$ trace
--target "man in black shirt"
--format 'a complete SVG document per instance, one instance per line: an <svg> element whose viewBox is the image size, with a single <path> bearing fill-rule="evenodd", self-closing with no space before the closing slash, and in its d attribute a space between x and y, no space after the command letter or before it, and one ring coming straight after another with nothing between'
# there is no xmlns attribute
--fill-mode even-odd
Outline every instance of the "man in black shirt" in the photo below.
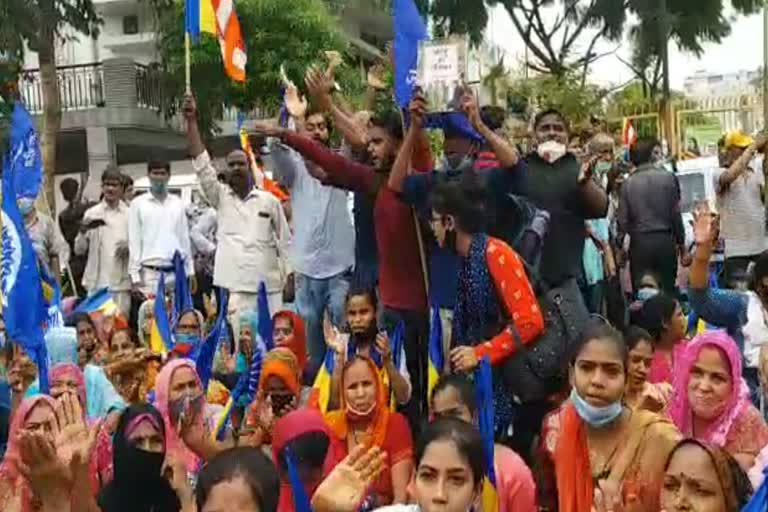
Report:
<svg viewBox="0 0 768 512"><path fill-rule="evenodd" d="M638 289L640 280L646 272L651 271L661 276L663 290L668 293L674 293L677 273L678 254L685 265L691 262L685 246L685 234L680 209L680 189L677 176L656 164L662 159L661 146L657 139L647 138L639 140L631 150L630 157L636 169L622 186L618 212L618 243L623 244L625 234L630 236L629 260L634 290Z"/></svg>
<svg viewBox="0 0 768 512"><path fill-rule="evenodd" d="M86 210L92 205L84 203L81 199L79 192L80 187L78 181L72 178L65 178L60 185L60 190L64 199L67 203L66 208L61 211L59 215L59 226L63 236L70 248L70 255L69 264L75 284L77 288L75 292L78 296L82 296L86 293L81 284L86 262L87 256L77 255L74 249L74 245L75 239L79 231L81 222Z"/></svg>
<svg viewBox="0 0 768 512"><path fill-rule="evenodd" d="M547 110L538 114L533 122L537 147L527 158L528 172L528 196L536 207L548 211L550 215L549 230L544 242L540 271L541 277L548 286L558 286L569 280L578 278L582 271L582 262L586 231L584 220L603 217L607 214L608 199L605 191L590 178L598 156L591 157L582 165L576 157L566 150L569 138L567 124L562 114L555 110Z"/></svg>

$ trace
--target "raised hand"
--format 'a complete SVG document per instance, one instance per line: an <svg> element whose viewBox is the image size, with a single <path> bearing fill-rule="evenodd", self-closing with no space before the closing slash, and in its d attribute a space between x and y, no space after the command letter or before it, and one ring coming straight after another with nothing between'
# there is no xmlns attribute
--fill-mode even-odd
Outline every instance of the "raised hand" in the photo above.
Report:
<svg viewBox="0 0 768 512"><path fill-rule="evenodd" d="M182 113L185 120L190 121L196 121L197 117L197 110L196 101L193 95L187 93L184 97L182 104Z"/></svg>
<svg viewBox="0 0 768 512"><path fill-rule="evenodd" d="M383 470L386 464L386 454L378 447L366 448L362 444L353 449L350 453L341 463L336 466L320 485L312 498L312 505L314 512L354 512L363 500L369 488Z"/></svg>
<svg viewBox="0 0 768 512"><path fill-rule="evenodd" d="M81 460L89 461L93 450L101 423L98 423L89 431L86 425L82 408L76 395L72 393L66 393L57 400L55 413L57 419L58 429L55 436L55 445L58 456L65 465L69 465L76 456Z"/></svg>
<svg viewBox="0 0 768 512"><path fill-rule="evenodd" d="M62 461L57 454L56 448L52 440L44 434L39 432L21 432L19 442L21 459L18 463L19 470L30 483L35 495L44 501L51 499L65 499L68 503L73 484L73 475L77 474L70 466ZM70 464L78 465L81 463L79 454L76 454Z"/></svg>
<svg viewBox="0 0 768 512"><path fill-rule="evenodd" d="M596 164L600 157L599 155L594 155L582 163L581 170L578 179L578 183L583 184L592 178Z"/></svg>
<svg viewBox="0 0 768 512"><path fill-rule="evenodd" d="M456 371L464 373L468 373L474 370L479 365L479 361L473 347L467 346L460 346L452 349L450 353L451 364Z"/></svg>
<svg viewBox="0 0 768 512"><path fill-rule="evenodd" d="M387 333L382 331L377 334L375 340L375 346L385 361L390 361L392 357L392 352L390 343L389 338Z"/></svg>
<svg viewBox="0 0 768 512"><path fill-rule="evenodd" d="M344 341L342 336L337 328L333 326L327 314L324 319L323 328L326 345L337 354L343 354L345 349L344 345Z"/></svg>
<svg viewBox="0 0 768 512"><path fill-rule="evenodd" d="M327 65L328 74L333 75L335 69L343 64L343 59L341 55L338 51L332 50L328 50L324 52L325 56L328 61L328 67Z"/></svg>
<svg viewBox="0 0 768 512"><path fill-rule="evenodd" d="M409 105L409 110L411 122L411 127L418 130L422 129L424 125L424 122L427 111L427 102L420 90L417 90Z"/></svg>
<svg viewBox="0 0 768 512"><path fill-rule="evenodd" d="M311 67L307 69L305 76L305 83L310 95L314 101L323 111L328 111L332 108L331 93L334 87L334 82L332 76L316 67Z"/></svg>
<svg viewBox="0 0 768 512"><path fill-rule="evenodd" d="M188 479L185 464L179 459L169 455L165 462L161 473L165 479L169 482L171 486L176 493L182 505L182 510L187 510L183 507L193 502L193 492Z"/></svg>
<svg viewBox="0 0 768 512"><path fill-rule="evenodd" d="M297 88L294 84L290 84L286 88L284 96L286 107L290 115L295 119L304 119L308 106L306 98L300 95Z"/></svg>
<svg viewBox="0 0 768 512"><path fill-rule="evenodd" d="M479 106L476 98L471 89L467 88L461 98L461 109L465 114L475 129L479 129L483 123L482 119L481 119Z"/></svg>
<svg viewBox="0 0 768 512"><path fill-rule="evenodd" d="M621 493L621 486L611 479L599 480L594 491L594 497L593 512L623 512L624 508Z"/></svg>
<svg viewBox="0 0 768 512"><path fill-rule="evenodd" d="M383 64L380 63L373 66L368 70L367 77L367 85L373 89L381 91L386 89L386 84L384 79L384 75L385 69Z"/></svg>
<svg viewBox="0 0 768 512"><path fill-rule="evenodd" d="M693 228L694 234L694 238L696 245L709 246L713 246L717 241L715 237L717 231L715 227L716 219L711 213L707 203L703 203L698 207L694 213L694 223Z"/></svg>

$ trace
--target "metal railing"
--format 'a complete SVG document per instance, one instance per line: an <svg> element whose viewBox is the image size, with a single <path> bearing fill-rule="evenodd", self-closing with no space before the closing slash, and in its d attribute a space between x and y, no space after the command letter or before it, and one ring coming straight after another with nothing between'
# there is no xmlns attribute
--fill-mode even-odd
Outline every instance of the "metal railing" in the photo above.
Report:
<svg viewBox="0 0 768 512"><path fill-rule="evenodd" d="M87 64L57 67L59 93L62 111L77 110L100 107L104 107L104 83L103 68L101 63ZM24 70L19 82L20 92L27 108L32 113L42 113L44 105L43 85L39 69Z"/></svg>
<svg viewBox="0 0 768 512"><path fill-rule="evenodd" d="M162 95L160 75L161 72L154 66L146 66L135 62L136 79L137 107L144 108L160 111L162 107Z"/></svg>

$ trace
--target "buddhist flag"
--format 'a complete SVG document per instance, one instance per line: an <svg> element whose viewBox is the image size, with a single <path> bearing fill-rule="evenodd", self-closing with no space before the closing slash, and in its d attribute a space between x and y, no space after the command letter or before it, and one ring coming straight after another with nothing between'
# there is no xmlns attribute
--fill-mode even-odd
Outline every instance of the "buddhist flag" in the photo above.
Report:
<svg viewBox="0 0 768 512"><path fill-rule="evenodd" d="M443 371L444 365L444 358L442 342L443 335L442 330L442 325L439 313L439 308L433 305L428 350L428 388L427 397L432 397L432 392Z"/></svg>
<svg viewBox="0 0 768 512"><path fill-rule="evenodd" d="M482 440L486 469L486 475L483 482L482 507L484 512L499 512L499 499L494 464L494 416L492 370L487 355L480 362L478 367L475 371L474 377L478 407L478 425Z"/></svg>
<svg viewBox="0 0 768 512"><path fill-rule="evenodd" d="M323 362L319 369L314 382L310 402L311 406L315 407L325 414L328 410L328 406L330 398L331 386L331 380L335 364L335 353L332 349L327 349L324 358Z"/></svg>

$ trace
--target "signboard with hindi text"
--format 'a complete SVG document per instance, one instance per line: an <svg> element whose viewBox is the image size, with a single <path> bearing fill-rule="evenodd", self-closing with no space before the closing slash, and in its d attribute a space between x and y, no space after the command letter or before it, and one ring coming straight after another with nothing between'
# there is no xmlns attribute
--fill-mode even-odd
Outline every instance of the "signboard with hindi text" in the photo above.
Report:
<svg viewBox="0 0 768 512"><path fill-rule="evenodd" d="M468 39L464 36L452 36L447 39L426 41L421 44L419 52L418 82L429 100L429 111L444 111L457 109L461 88L465 84L467 73L467 61L469 50Z"/></svg>

